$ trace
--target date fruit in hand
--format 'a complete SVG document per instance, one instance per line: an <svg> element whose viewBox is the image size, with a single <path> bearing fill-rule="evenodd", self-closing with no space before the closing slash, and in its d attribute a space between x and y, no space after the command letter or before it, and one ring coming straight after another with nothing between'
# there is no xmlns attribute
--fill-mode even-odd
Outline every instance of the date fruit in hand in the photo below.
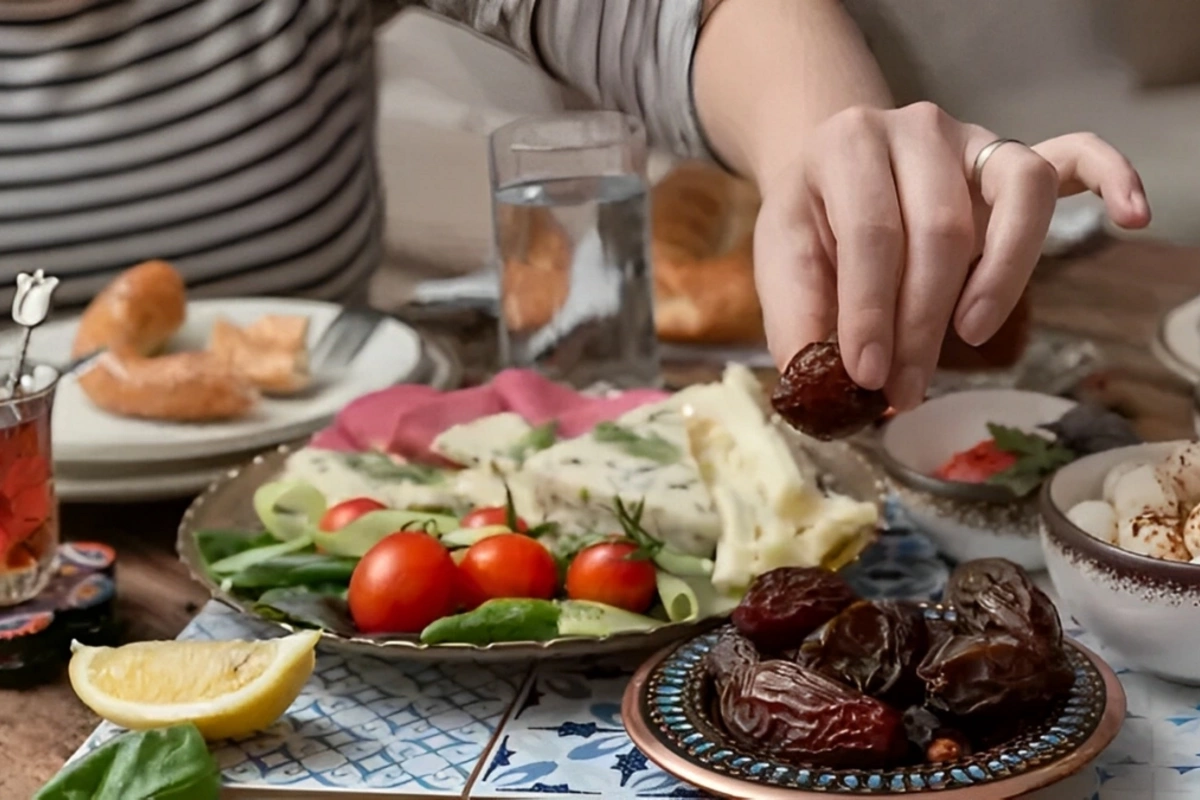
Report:
<svg viewBox="0 0 1200 800"><path fill-rule="evenodd" d="M729 627L722 631L713 647L706 656L706 667L708 674L713 681L716 690L719 694L738 671L754 666L759 663L760 657L753 644L735 628Z"/></svg>
<svg viewBox="0 0 1200 800"><path fill-rule="evenodd" d="M805 658L806 664L827 676L874 697L884 699L901 707L921 701L925 689L916 672L928 649L928 640L923 611L915 604L890 601L858 601L832 619L822 633L816 653Z"/></svg>
<svg viewBox="0 0 1200 800"><path fill-rule="evenodd" d="M781 567L757 577L732 614L734 625L764 653L775 654L800 646L807 636L858 599L853 590L840 576L822 568Z"/></svg>
<svg viewBox="0 0 1200 800"><path fill-rule="evenodd" d="M799 764L811 763L834 768L845 767L865 769L886 767L899 762L908 750L901 714L884 703L788 661L770 660L736 672L719 697L720 716L731 736L748 748Z"/></svg>
<svg viewBox="0 0 1200 800"><path fill-rule="evenodd" d="M782 373L772 396L772 406L788 424L807 435L820 440L830 440L848 437L876 421L888 410L889 404L882 391L865 389L854 382L846 370L837 342L812 342L794 356Z"/></svg>
<svg viewBox="0 0 1200 800"><path fill-rule="evenodd" d="M1026 713L1040 711L1070 689L1074 681L1074 671L1061 646L1055 647L1027 638L1000 631L954 636L936 650L929 653L918 669L918 675L926 682L927 702L932 708L963 718L981 717L1018 719Z"/></svg>
<svg viewBox="0 0 1200 800"><path fill-rule="evenodd" d="M967 631L983 634L992 631L1006 632L1016 637L1029 637L1048 647L1060 648L1062 641L1061 620L1051 599L1036 586L1021 567L1010 561L998 558L973 560L957 567L949 579L943 598L957 613L960 626Z"/></svg>

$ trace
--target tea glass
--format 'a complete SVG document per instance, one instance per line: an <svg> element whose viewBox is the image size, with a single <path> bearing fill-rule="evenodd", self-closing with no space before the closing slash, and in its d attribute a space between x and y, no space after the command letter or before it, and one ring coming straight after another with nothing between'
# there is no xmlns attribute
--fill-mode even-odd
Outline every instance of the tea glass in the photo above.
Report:
<svg viewBox="0 0 1200 800"><path fill-rule="evenodd" d="M43 589L57 568L57 555L60 538L58 506L54 483L51 437L51 417L59 373L48 365L25 364L19 386L13 391L7 385L14 360L0 358L0 606L17 605L34 597Z"/></svg>

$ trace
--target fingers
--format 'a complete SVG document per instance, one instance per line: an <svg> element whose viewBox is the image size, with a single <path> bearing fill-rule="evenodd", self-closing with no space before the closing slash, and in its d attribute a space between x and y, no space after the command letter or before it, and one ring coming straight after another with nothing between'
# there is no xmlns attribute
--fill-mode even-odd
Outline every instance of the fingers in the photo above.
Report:
<svg viewBox="0 0 1200 800"><path fill-rule="evenodd" d="M1117 224L1128 229L1145 227L1150 222L1151 212L1139 175L1126 158L1112 146L1092 133L1074 133L1045 141L1032 148L1054 166L1058 175L1058 195L1065 196L1090 190L1104 199L1110 218Z"/></svg>
<svg viewBox="0 0 1200 800"><path fill-rule="evenodd" d="M836 327L837 297L832 265L826 257L808 198L783 205L764 205L756 222L754 246L755 279L762 310L768 347L781 372L796 353L811 342L826 339Z"/></svg>
<svg viewBox="0 0 1200 800"><path fill-rule="evenodd" d="M887 397L897 409L913 408L922 401L939 358L942 342L962 289L975 248L975 230L970 192L959 164L959 152L947 136L932 137L927 132L943 127L943 113L933 105L922 105L897 120L892 136L892 164L906 231L905 268L897 302L893 364L887 382Z"/></svg>
<svg viewBox="0 0 1200 800"><path fill-rule="evenodd" d="M826 137L820 159L812 162L811 171L836 247L836 286L838 305L838 337L843 359L852 378L864 388L882 389L891 369L896 302L905 248L904 225L893 179L887 132L866 109L843 113Z"/></svg>
<svg viewBox="0 0 1200 800"><path fill-rule="evenodd" d="M977 346L983 344L997 332L1017 304L1038 261L1054 210L1060 176L1051 164L1031 149L1015 144L1008 144L996 150L985 165L978 190L991 209L981 258L962 291L955 314L955 329L966 343ZM972 160L990 136L984 132L968 148L967 154Z"/></svg>

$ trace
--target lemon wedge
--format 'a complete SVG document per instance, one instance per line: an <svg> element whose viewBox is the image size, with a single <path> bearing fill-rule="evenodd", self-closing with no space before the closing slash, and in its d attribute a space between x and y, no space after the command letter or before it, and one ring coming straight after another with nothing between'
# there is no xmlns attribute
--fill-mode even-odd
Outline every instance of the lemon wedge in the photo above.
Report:
<svg viewBox="0 0 1200 800"><path fill-rule="evenodd" d="M314 630L266 641L157 641L134 643L117 648L89 647L73 643L69 672L71 684L79 699L101 717L124 728L140 730L193 722L207 740L247 735L269 727L285 712L299 694L315 667L315 647L321 635Z"/></svg>

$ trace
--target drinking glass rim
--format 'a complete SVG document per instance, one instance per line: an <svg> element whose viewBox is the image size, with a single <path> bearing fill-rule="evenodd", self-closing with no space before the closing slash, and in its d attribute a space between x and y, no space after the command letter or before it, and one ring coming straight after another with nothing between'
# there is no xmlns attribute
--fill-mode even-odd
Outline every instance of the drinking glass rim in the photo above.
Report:
<svg viewBox="0 0 1200 800"><path fill-rule="evenodd" d="M49 368L54 372L54 376L47 386L32 392L15 393L9 397L0 398L0 407L19 407L36 401L45 399L54 393L62 377L60 370L52 364L44 362L26 359L24 374L32 375L35 368L41 366ZM16 359L10 356L0 356L0 381L6 382L9 374L9 368Z"/></svg>
<svg viewBox="0 0 1200 800"><path fill-rule="evenodd" d="M488 137L493 144L506 133L525 127L592 118L606 118L619 119L624 123L625 129L619 137L591 142L582 142L549 146L519 145L515 143L508 145L510 149L528 152L545 152L599 149L627 144L630 137L645 139L646 131L643 122L636 117L620 111L601 109L541 113L522 116L508 122L492 130Z"/></svg>

